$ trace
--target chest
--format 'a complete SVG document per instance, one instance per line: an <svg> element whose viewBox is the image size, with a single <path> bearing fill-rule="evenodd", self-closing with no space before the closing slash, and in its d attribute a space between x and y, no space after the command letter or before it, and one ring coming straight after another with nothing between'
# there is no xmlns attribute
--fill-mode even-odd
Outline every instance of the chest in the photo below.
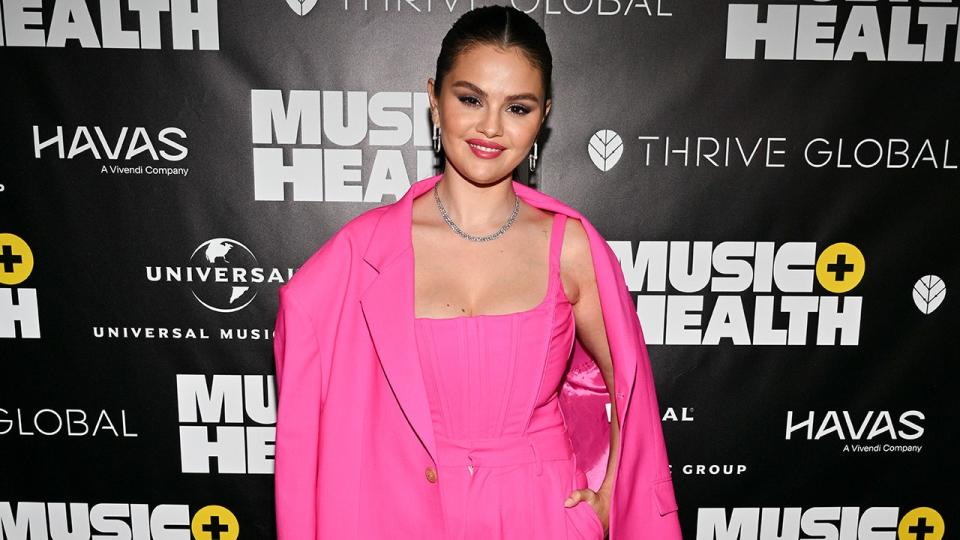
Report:
<svg viewBox="0 0 960 540"><path fill-rule="evenodd" d="M531 309L543 301L549 286L549 239L546 233L505 235L490 242L473 242L446 231L428 227L419 228L415 226L412 233L414 261L415 316L437 318L511 313Z"/></svg>

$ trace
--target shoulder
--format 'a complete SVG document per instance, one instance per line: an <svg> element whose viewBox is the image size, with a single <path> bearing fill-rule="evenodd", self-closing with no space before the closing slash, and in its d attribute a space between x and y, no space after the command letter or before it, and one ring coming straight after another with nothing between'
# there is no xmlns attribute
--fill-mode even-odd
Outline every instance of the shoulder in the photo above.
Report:
<svg viewBox="0 0 960 540"><path fill-rule="evenodd" d="M573 282L576 293L576 298L571 299L575 304L581 293L594 287L596 279L591 251L590 238L584 225L581 220L586 218L569 216L566 220L561 252L560 266L563 274Z"/></svg>

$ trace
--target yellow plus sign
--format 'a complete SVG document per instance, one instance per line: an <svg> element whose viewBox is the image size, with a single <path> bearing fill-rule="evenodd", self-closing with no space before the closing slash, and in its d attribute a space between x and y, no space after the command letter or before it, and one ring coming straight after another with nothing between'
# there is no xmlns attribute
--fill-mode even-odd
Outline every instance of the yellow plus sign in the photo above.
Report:
<svg viewBox="0 0 960 540"><path fill-rule="evenodd" d="M32 272L34 261L31 249L23 239L11 233L0 233L0 284L7 285L16 285L26 280Z"/></svg>

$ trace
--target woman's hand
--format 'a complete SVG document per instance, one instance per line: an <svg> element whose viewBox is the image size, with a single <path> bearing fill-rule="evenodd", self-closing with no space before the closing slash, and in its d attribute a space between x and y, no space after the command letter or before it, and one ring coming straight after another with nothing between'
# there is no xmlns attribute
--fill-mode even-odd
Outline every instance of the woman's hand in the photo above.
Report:
<svg viewBox="0 0 960 540"><path fill-rule="evenodd" d="M610 501L609 493L604 491L596 492L588 488L573 490L564 503L565 507L571 507L583 501L587 502L592 508L599 518L603 528L605 536L608 532L608 520Z"/></svg>

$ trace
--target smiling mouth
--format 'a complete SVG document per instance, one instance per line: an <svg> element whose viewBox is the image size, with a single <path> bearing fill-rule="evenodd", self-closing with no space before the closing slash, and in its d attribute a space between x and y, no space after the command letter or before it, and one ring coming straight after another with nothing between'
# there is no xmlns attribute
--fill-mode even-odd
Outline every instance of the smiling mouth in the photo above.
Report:
<svg viewBox="0 0 960 540"><path fill-rule="evenodd" d="M505 149L501 148L494 148L488 147L473 143L468 143L471 147L478 150L483 152L496 153L502 152Z"/></svg>

